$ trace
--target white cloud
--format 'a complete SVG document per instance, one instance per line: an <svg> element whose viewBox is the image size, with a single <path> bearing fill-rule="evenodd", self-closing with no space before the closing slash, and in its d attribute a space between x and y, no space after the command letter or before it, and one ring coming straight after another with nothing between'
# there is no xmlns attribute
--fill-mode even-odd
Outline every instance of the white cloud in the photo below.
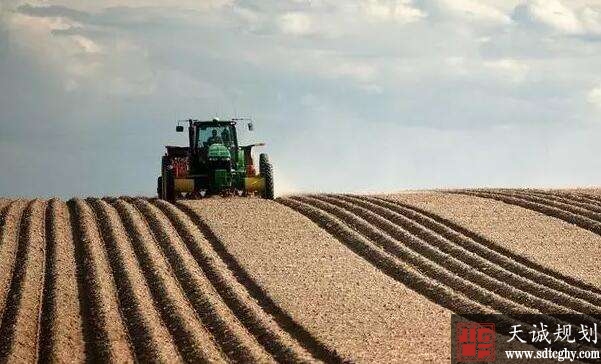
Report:
<svg viewBox="0 0 601 364"><path fill-rule="evenodd" d="M114 0L92 1L70 0L63 0L55 3L78 10L96 12L101 11L107 8L116 7L147 8L173 8L203 11L225 7L233 4L235 0L204 0L200 1L196 0ZM41 3L54 3L55 1L42 0ZM31 1L27 1L30 3L36 3Z"/></svg>
<svg viewBox="0 0 601 364"><path fill-rule="evenodd" d="M590 32L597 34L601 34L601 8L594 9L589 7L587 7L582 10L581 15L581 19L584 27Z"/></svg>
<svg viewBox="0 0 601 364"><path fill-rule="evenodd" d="M506 58L508 59L502 59L491 61L485 61L484 66L492 70L493 72L498 73L514 82L519 82L523 80L526 76L529 69L527 64L518 60L512 59Z"/></svg>
<svg viewBox="0 0 601 364"><path fill-rule="evenodd" d="M20 49L26 49L38 59L43 60L49 71L59 74L63 81L63 89L70 92L81 91L91 88L104 89L106 93L127 96L139 94L149 94L154 88L154 76L149 64L144 60L148 55L144 48L127 38L105 40L95 39L81 34L59 33L55 32L84 28L85 24L72 20L68 17L58 16L38 17L15 12L8 15L5 25L11 30L13 35L10 39L14 46Z"/></svg>
<svg viewBox="0 0 601 364"><path fill-rule="evenodd" d="M279 25L281 29L284 34L299 35L307 35L312 33L315 31L312 20L310 16L304 13L300 12L289 12L280 16Z"/></svg>
<svg viewBox="0 0 601 364"><path fill-rule="evenodd" d="M482 1L472 0L441 0L441 5L456 15L466 18L476 20L481 20L494 23L507 24L511 22L510 17L503 11L493 5L489 5Z"/></svg>
<svg viewBox="0 0 601 364"><path fill-rule="evenodd" d="M581 7L583 8L569 7L575 5L570 2L563 2L559 0L530 0L516 7L514 11L514 19L520 22L527 24L541 25L559 32L567 34L601 34L601 11L599 7L594 8L589 6Z"/></svg>
<svg viewBox="0 0 601 364"><path fill-rule="evenodd" d="M569 33L577 33L582 31L582 26L574 11L564 5L558 0L537 0L530 3L528 10L530 14L535 20L543 23L560 30Z"/></svg>
<svg viewBox="0 0 601 364"><path fill-rule="evenodd" d="M361 81L368 81L372 79L376 73L376 68L373 66L368 64L357 62L345 61L340 62L335 62L331 64L328 68L328 73L335 78L344 77L349 77Z"/></svg>
<svg viewBox="0 0 601 364"><path fill-rule="evenodd" d="M587 95L587 101L596 107L600 108L601 110L601 83L600 85L590 90Z"/></svg>
<svg viewBox="0 0 601 364"><path fill-rule="evenodd" d="M426 14L418 8L412 6L412 2L407 0L394 0L390 1L382 0L366 0L362 2L361 6L364 12L371 18L376 21L391 21L403 23L409 23L414 22L426 17Z"/></svg>
<svg viewBox="0 0 601 364"><path fill-rule="evenodd" d="M84 52L89 53L100 53L102 49L97 43L90 39L80 35L74 35L70 37L79 45Z"/></svg>

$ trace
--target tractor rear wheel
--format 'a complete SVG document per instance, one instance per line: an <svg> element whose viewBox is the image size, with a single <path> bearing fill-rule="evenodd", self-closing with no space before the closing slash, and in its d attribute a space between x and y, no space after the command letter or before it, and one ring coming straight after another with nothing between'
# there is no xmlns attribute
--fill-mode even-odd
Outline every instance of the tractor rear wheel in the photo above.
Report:
<svg viewBox="0 0 601 364"><path fill-rule="evenodd" d="M260 168L265 164L269 164L269 158L267 154L265 153L261 153L259 156L259 162Z"/></svg>
<svg viewBox="0 0 601 364"><path fill-rule="evenodd" d="M264 189L262 195L263 198L268 199L274 199L274 190L273 173L273 169L272 165L269 161L268 154L262 153L259 157L259 164L260 174L264 179Z"/></svg>

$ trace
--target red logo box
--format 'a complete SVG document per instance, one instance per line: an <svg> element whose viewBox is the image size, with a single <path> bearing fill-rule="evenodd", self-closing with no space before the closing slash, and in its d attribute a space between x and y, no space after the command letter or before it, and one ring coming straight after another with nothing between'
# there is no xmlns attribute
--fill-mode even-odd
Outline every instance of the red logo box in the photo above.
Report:
<svg viewBox="0 0 601 364"><path fill-rule="evenodd" d="M495 323L458 322L456 325L456 360L459 362L493 362L495 359Z"/></svg>

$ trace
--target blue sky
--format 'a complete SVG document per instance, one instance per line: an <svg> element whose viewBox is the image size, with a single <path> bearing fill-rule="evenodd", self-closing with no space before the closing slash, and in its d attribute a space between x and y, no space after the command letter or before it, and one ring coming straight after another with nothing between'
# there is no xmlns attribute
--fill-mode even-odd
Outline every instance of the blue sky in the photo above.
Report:
<svg viewBox="0 0 601 364"><path fill-rule="evenodd" d="M0 181L0 196L153 195L164 144L186 143L184 136L174 133L175 119L252 116L256 126L252 139L265 141L276 171L276 188L279 193L302 191L392 191L406 189L485 186L585 186L601 184L601 146L601 0L508 0L274 1L190 0L28 1L4 0L0 5L0 161L3 171Z"/></svg>

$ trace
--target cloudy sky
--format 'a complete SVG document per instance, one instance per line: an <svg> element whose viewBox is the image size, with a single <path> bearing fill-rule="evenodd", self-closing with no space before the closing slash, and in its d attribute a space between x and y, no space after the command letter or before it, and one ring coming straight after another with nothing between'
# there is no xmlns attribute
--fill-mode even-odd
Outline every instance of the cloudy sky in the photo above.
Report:
<svg viewBox="0 0 601 364"><path fill-rule="evenodd" d="M164 144L185 143L184 135L174 133L175 120L189 117L200 118L248 116L255 118L255 133L247 138L268 142L267 150L275 164L277 191L384 191L440 187L494 186L572 186L601 185L601 0L295 0L206 1L186 0L33 1L4 0L0 1L0 196L153 195Z"/></svg>

